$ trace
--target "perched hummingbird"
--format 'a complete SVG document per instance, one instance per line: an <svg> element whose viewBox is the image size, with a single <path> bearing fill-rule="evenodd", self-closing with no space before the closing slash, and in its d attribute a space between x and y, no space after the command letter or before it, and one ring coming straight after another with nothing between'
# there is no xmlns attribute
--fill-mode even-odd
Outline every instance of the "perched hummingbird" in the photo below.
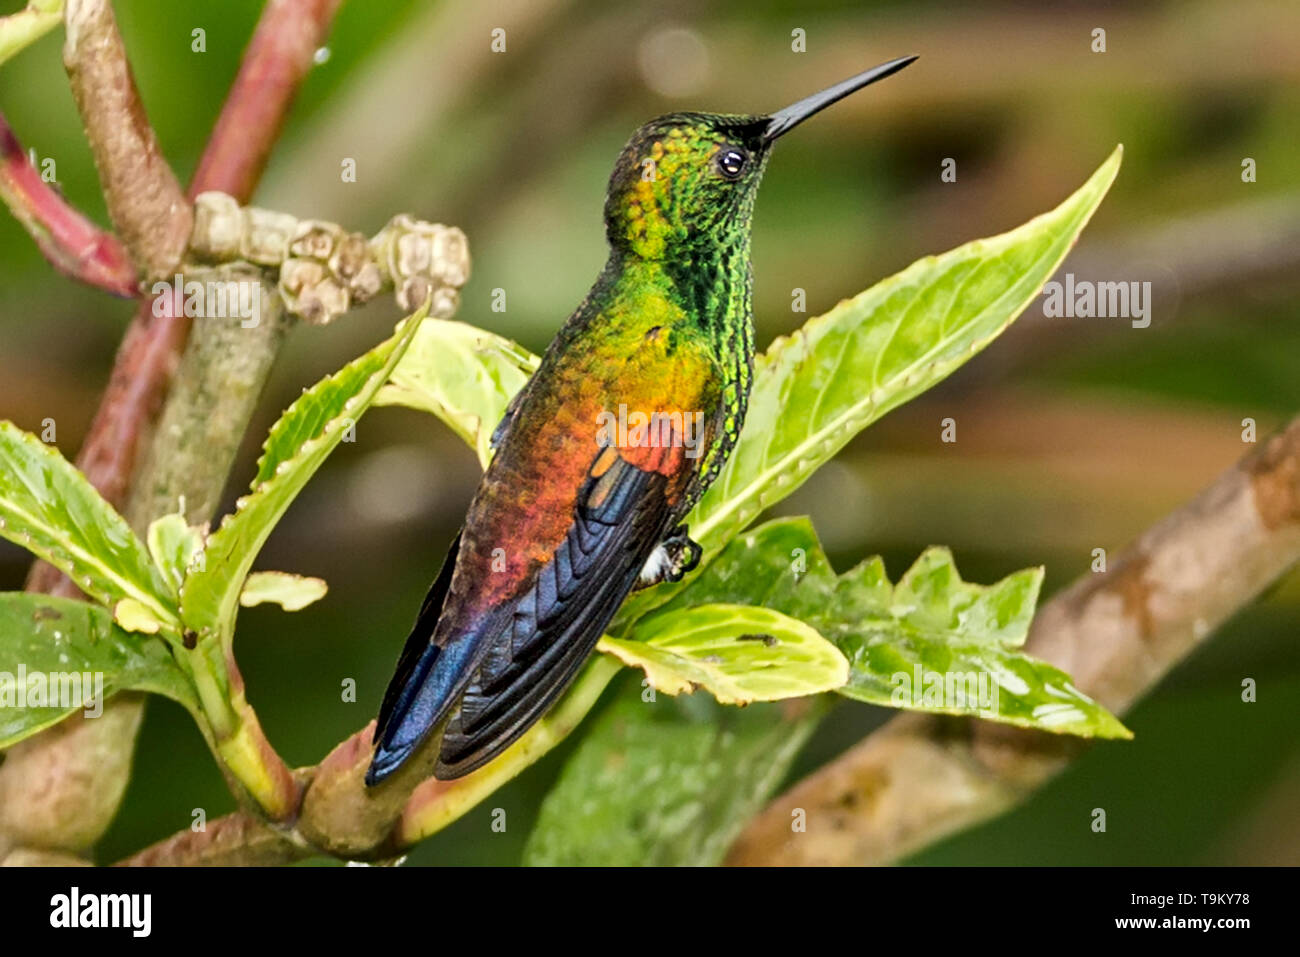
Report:
<svg viewBox="0 0 1300 957"><path fill-rule="evenodd" d="M780 136L829 105L913 62L914 56L890 61L765 117L680 112L655 119L632 134L611 175L604 212L610 255L595 284L549 346L536 373L511 402L491 441L494 452L464 522L418 615L381 706L366 783L373 786L394 772L435 732L441 733L435 776L443 780L464 776L497 756L537 721L575 676L630 590L680 578L698 563L701 551L681 522L721 469L742 430L751 385L753 357L750 242L753 203L772 146Z"/></svg>

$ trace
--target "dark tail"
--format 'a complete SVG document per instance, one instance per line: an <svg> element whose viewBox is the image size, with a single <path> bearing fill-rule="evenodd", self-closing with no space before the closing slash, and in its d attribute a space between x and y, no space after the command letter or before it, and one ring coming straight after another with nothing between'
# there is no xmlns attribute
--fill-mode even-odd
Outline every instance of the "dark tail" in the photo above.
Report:
<svg viewBox="0 0 1300 957"><path fill-rule="evenodd" d="M570 684L636 580L646 560L676 521L666 494L666 476L641 469L620 458L583 485L573 523L549 562L538 568L523 591L464 628L447 626L439 644L431 643L448 592L459 543L455 544L425 602L384 702L375 736L376 750L366 780L373 785L398 769L436 728L442 736L434 775L441 780L456 779L486 764L520 738Z"/></svg>
<svg viewBox="0 0 1300 957"><path fill-rule="evenodd" d="M466 662L457 660L469 657L476 643L467 636L443 649L432 641L454 571L461 539L459 533L447 555L438 576L427 595L399 659L395 673L385 693L374 734L374 754L365 779L370 787L383 780L399 768L446 715L460 685L468 678Z"/></svg>

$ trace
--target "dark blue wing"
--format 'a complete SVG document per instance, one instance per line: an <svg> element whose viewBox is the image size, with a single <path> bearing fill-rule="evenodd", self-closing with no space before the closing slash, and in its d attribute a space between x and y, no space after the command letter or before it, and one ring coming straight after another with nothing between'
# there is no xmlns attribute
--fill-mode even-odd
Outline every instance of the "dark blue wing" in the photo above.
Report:
<svg viewBox="0 0 1300 957"><path fill-rule="evenodd" d="M462 776L490 761L525 732L569 685L635 582L647 559L664 537L674 517L666 493L666 476L640 469L615 455L612 465L598 476L589 478L579 498L572 527L549 563L540 569L532 587L517 600L511 620L490 647L445 730L435 775L443 780Z"/></svg>
<svg viewBox="0 0 1300 957"><path fill-rule="evenodd" d="M676 517L667 495L668 480L662 473L642 470L609 450L597 462L580 492L571 528L550 561L538 569L523 592L445 647L431 643L452 578L460 539L454 544L411 632L383 702L374 737L375 753L365 781L373 786L400 767L439 724L446 720L435 775L445 780L461 777L491 760L521 736L569 684L634 584L647 559L669 531Z"/></svg>

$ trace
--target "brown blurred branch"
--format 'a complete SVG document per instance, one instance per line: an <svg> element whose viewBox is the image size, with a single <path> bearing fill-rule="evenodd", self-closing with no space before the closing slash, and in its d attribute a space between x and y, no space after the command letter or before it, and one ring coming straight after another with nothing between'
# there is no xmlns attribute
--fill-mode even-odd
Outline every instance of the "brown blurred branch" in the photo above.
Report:
<svg viewBox="0 0 1300 957"><path fill-rule="evenodd" d="M1123 713L1209 635L1300 560L1300 421L1299 417L1225 473L1194 500L1147 531L1112 562L1107 572L1086 575L1042 607L1025 650L1071 673L1080 688L1115 712ZM744 831L727 858L734 865L853 865L889 862L1016 805L1059 771L1082 749L1078 740L988 723L908 713L895 719L772 802ZM806 811L807 833L791 832L793 809Z"/></svg>
<svg viewBox="0 0 1300 957"><path fill-rule="evenodd" d="M109 0L68 0L65 11L64 63L95 162L110 218L141 273L148 279L167 275L183 255L191 224L191 213L180 186L159 146L140 99Z"/></svg>
<svg viewBox="0 0 1300 957"><path fill-rule="evenodd" d="M283 832L244 812L235 812L207 823L203 831L184 830L163 841L159 842L123 861L120 866L267 866L290 863L311 856L311 849L295 843Z"/></svg>
<svg viewBox="0 0 1300 957"><path fill-rule="evenodd" d="M44 256L55 268L72 278L103 289L121 297L135 297L137 289L136 273L126 250L116 236L101 229L68 204L59 192L44 180L29 160L4 116L0 113L0 197L34 240Z"/></svg>
<svg viewBox="0 0 1300 957"><path fill-rule="evenodd" d="M336 746L317 767L298 771L298 778L308 780L300 814L291 831L271 829L243 811L219 820L222 838L196 837L184 831L148 848L122 863L184 865L289 863L315 853L356 860L392 860L468 811L565 739L583 720L622 666L607 655L596 655L571 689L527 734L497 760L458 780L440 781L431 777L437 749L427 749L379 788L367 788L362 782L372 754L374 721Z"/></svg>
<svg viewBox="0 0 1300 957"><path fill-rule="evenodd" d="M1083 243L1067 268L1079 278L1104 279L1134 276L1149 277L1156 288L1156 295L1198 300L1210 293L1237 295L1241 290L1272 282L1292 282L1300 268L1300 193L1283 193L1206 211L1198 211L1107 242Z"/></svg>

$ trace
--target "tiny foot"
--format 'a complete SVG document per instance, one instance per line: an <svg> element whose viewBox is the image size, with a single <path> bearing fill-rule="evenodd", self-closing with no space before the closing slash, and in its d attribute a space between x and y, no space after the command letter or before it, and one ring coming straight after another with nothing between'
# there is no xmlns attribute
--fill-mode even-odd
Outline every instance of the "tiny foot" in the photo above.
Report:
<svg viewBox="0 0 1300 957"><path fill-rule="evenodd" d="M665 581L676 582L698 566L702 553L702 547L689 538L686 526L681 524L653 552L641 571L636 588L645 588Z"/></svg>

